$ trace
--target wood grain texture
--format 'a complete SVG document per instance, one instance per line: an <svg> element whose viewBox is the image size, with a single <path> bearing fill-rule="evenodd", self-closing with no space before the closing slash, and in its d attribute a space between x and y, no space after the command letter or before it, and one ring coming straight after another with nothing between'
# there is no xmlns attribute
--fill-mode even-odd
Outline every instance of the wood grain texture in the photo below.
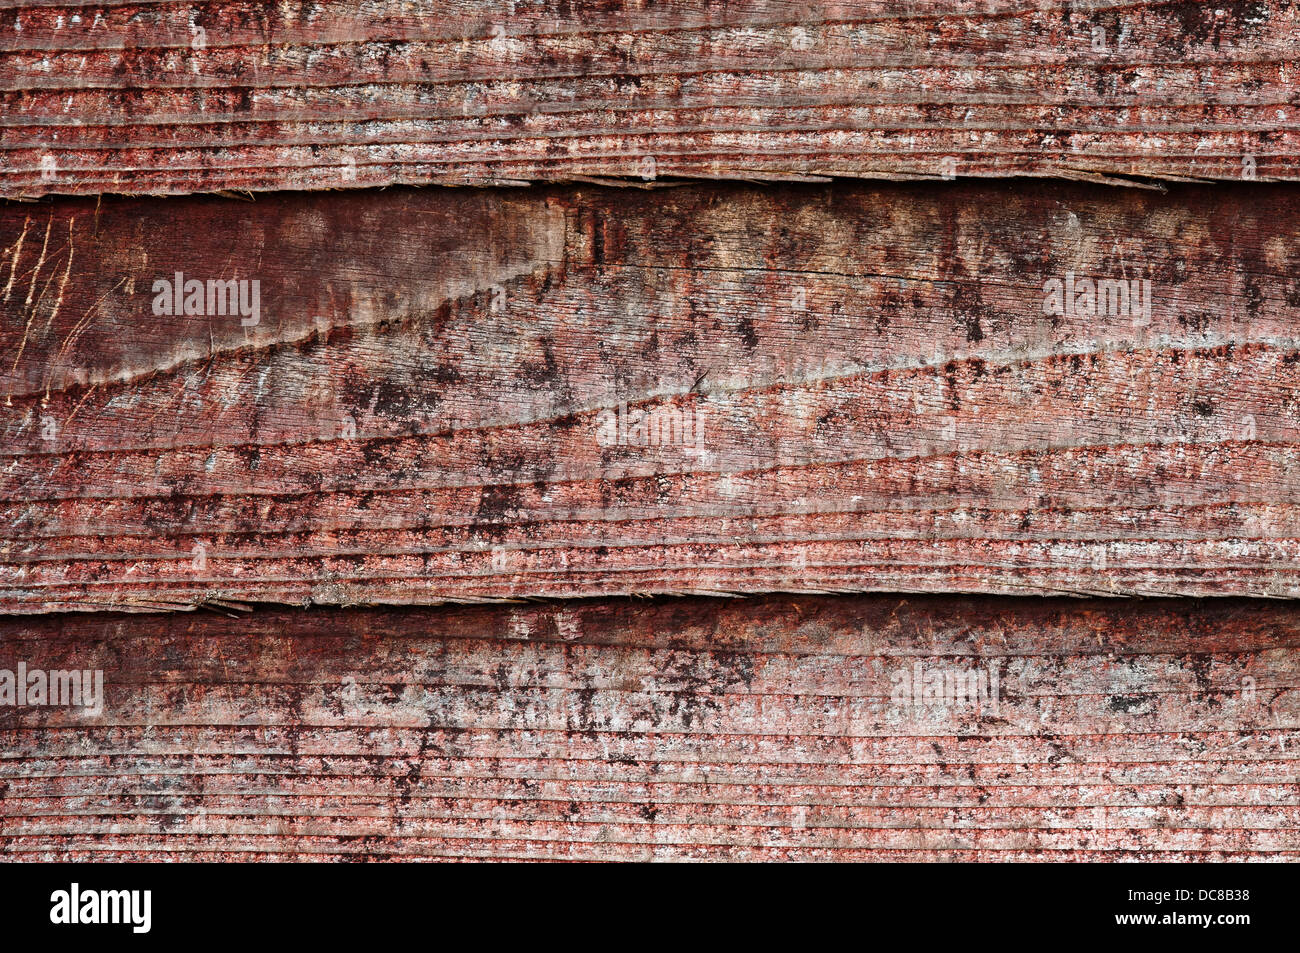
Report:
<svg viewBox="0 0 1300 953"><path fill-rule="evenodd" d="M467 859L740 860L1294 860L1300 853L1299 615L1291 605L1265 601L1151 602L871 596L580 602L560 606L258 611L249 616L38 616L0 621L0 668L102 669L104 711L0 706L0 858L19 860ZM896 693L896 673L983 671L999 676L996 700L914 705Z"/></svg>
<svg viewBox="0 0 1300 953"><path fill-rule="evenodd" d="M245 0L69 3L0 2L0 196L34 196L55 193L152 193L546 181L601 177L712 178L1018 176L1093 178L1296 179L1300 170L1300 102L1296 78L1300 9L1292 0L1066 3L1059 0L941 0L830 2L751 0L707 4L531 0L413 3L383 0L266 5Z"/></svg>
<svg viewBox="0 0 1300 953"><path fill-rule="evenodd" d="M358 604L698 592L967 591L1018 593L1298 596L1300 196L1282 186L1180 188L1168 196L1082 185L836 187L425 191L284 195L248 203L207 198L12 205L0 211L0 394L0 610L180 609L208 603ZM152 282L175 274L261 283L258 324L230 315L154 316ZM1150 313L1045 314L1045 283L1069 274L1150 282ZM638 413L664 424L657 445L634 431Z"/></svg>

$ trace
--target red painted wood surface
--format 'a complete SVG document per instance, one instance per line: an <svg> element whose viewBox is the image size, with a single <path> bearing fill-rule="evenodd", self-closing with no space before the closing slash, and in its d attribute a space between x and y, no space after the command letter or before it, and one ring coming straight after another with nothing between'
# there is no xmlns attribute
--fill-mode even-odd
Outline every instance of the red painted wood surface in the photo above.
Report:
<svg viewBox="0 0 1300 953"><path fill-rule="evenodd" d="M873 596L589 602L553 606L263 611L247 616L40 616L0 620L0 668L101 669L106 689L102 715L40 707L0 708L0 855L7 859L452 859L1293 860L1300 852L1300 713L1296 706L1300 619L1292 605L1262 600L1150 601ZM919 666L922 673L996 673L996 701L910 704L896 686Z"/></svg>
<svg viewBox="0 0 1300 953"><path fill-rule="evenodd" d="M1297 682L1300 677L1300 195L1266 180L1300 179L1299 7L1288 0L1111 4L980 2L488 3L0 2L0 197L30 200L0 206L0 859L1293 860L1300 856ZM5 683L20 670L103 672L103 710L13 703ZM1087 183L951 183L942 178L1058 177ZM407 183L538 188L352 191ZM213 192L256 199L102 197ZM847 177L928 180L909 185L832 182Z"/></svg>
<svg viewBox="0 0 1300 953"><path fill-rule="evenodd" d="M1296 179L1298 167L1296 50L1300 14L1289 0L1073 4L1008 0L821 3L750 0L725 4L520 2L356 3L333 0L307 5L218 2L57 3L5 1L0 7L0 195L326 188L405 183L471 184L608 177L773 178L1049 175L1070 178Z"/></svg>
<svg viewBox="0 0 1300 953"><path fill-rule="evenodd" d="M266 197L254 203L210 199L71 201L0 209L0 394L0 610L180 609L206 603L358 604L698 592L963 590L1019 594L1297 595L1300 198L1284 186L1179 187L1167 195L1089 186L1016 184L990 189L961 184L758 188L713 186L663 190L397 191ZM174 276L261 282L257 325L234 314L155 315L153 283ZM1149 312L1051 314L1046 287L1070 278L1148 283ZM656 445L639 445L637 413L682 424Z"/></svg>

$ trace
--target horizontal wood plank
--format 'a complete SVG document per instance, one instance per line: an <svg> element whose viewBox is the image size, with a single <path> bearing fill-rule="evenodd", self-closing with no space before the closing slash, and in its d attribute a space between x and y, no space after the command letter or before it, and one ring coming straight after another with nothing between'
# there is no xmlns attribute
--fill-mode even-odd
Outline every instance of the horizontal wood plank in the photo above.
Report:
<svg viewBox="0 0 1300 953"><path fill-rule="evenodd" d="M1300 614L1284 603L1235 600L1130 602L972 597L867 596L583 602L554 606L259 611L247 616L34 616L0 621L0 670L103 671L103 710L0 705L0 856L9 859L345 859L1278 860L1300 856L1300 790L1297 786ZM984 696L900 694L918 674L987 674Z"/></svg>
<svg viewBox="0 0 1300 953"><path fill-rule="evenodd" d="M889 591L1298 596L1300 198L1283 187L1181 188L1170 196L1082 187L953 186L709 187L664 190L407 191L274 196L251 203L213 199L67 201L0 209L0 527L0 610L189 608L206 603L411 603L666 593ZM260 283L258 309L200 314L157 314L156 281ZM1135 288L1130 307L1052 314L1053 284L1085 279Z"/></svg>
<svg viewBox="0 0 1300 953"><path fill-rule="evenodd" d="M335 188L401 184L474 184L582 179L1023 176L1102 179L1294 179L1300 176L1296 49L1300 12L1289 0L1064 3L1059 0L915 0L910 3L743 0L721 4L464 0L454 3L324 0L306 7L223 0L198 3L5 1L0 10L0 196Z"/></svg>

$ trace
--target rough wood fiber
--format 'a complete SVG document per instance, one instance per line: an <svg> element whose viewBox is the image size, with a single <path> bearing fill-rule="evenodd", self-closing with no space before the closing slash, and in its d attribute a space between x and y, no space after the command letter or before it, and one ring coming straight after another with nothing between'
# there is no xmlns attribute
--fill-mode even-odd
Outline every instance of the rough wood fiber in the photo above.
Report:
<svg viewBox="0 0 1300 953"><path fill-rule="evenodd" d="M106 691L102 715L52 708L0 708L0 857L23 860L508 858L512 859L1293 860L1300 854L1299 614L1289 605L1266 601L1138 602L874 596L576 603L551 607L265 611L246 616L42 616L0 621L0 668L102 669ZM998 677L996 697L911 705L895 688L919 667L925 673L982 671Z"/></svg>
<svg viewBox="0 0 1300 953"><path fill-rule="evenodd" d="M1299 9L1293 0L1062 3L1057 0L939 0L842 2L582 3L554 0L432 2L325 0L307 5L230 2L49 3L0 1L0 195L324 188L405 183L473 184L600 177L981 176L1296 178L1300 170Z"/></svg>
<svg viewBox="0 0 1300 953"><path fill-rule="evenodd" d="M12 205L0 211L0 436L0 607L9 612L190 607L207 602L384 603L690 592L963 590L1008 593L1300 595L1297 493L1300 489L1300 231L1300 195L1281 186L1180 188L1168 195L1084 186L697 187L665 190L408 191L277 196L249 203L203 198ZM153 281L180 273L199 279L260 280L259 323L245 327L238 315L154 316ZM1150 282L1150 313L1045 315L1045 284L1071 275ZM639 412L681 424L656 445L638 445L634 425Z"/></svg>

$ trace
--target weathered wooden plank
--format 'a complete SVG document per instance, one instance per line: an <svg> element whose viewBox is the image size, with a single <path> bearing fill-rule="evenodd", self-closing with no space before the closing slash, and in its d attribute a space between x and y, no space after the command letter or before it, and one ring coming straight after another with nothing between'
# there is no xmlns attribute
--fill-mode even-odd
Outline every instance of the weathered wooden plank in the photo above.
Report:
<svg viewBox="0 0 1300 953"><path fill-rule="evenodd" d="M1295 179L1300 169L1295 62L1300 15L1292 0L1067 3L1059 0L935 0L814 3L762 0L708 4L440 2L414 5L394 0L268 6L253 2L6 3L0 11L0 195L116 192L155 193L437 183L462 184L582 178L1008 176Z"/></svg>
<svg viewBox="0 0 1300 953"><path fill-rule="evenodd" d="M169 609L211 602L388 603L687 592L920 591L1298 595L1300 197L1280 186L1180 188L1168 196L1084 186L977 187L841 186L768 190L737 186L661 190L401 191L265 197L254 204L205 198L12 205L0 211L0 435L0 610ZM1056 284L1087 279L1134 290L1126 307L1051 312ZM155 281L203 283L196 314L156 315ZM208 283L243 283L247 313L215 313Z"/></svg>
<svg viewBox="0 0 1300 953"><path fill-rule="evenodd" d="M0 854L15 859L692 859L1169 860L1294 859L1300 852L1300 713L1296 701L1300 614L1288 603L1232 600L1143 602L874 596L585 602L554 606L258 611L246 616L31 616L0 621L0 669L103 671L102 710L0 705ZM912 686L983 673L975 694L911 692Z"/></svg>

